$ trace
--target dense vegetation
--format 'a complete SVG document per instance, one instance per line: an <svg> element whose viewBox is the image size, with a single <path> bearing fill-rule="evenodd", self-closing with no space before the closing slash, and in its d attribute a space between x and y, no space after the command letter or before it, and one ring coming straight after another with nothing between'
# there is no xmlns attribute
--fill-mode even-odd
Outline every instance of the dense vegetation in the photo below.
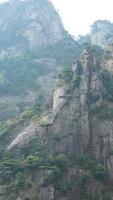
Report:
<svg viewBox="0 0 113 200"><path fill-rule="evenodd" d="M20 57L21 56L15 57L17 58L13 57L1 60L0 73L0 91L2 95L6 94L13 95L21 95L26 93L26 90L40 90L40 85L37 85L37 79L41 76L47 75L48 74L55 70L55 71L59 71L56 68L57 65L58 69L60 66L60 68L64 66L71 66L71 62L79 55L82 49L81 48L77 43L70 39L67 40L67 42L65 38L65 40L55 45L47 47L46 49L41 50L37 52L27 52ZM55 59L57 62L53 69L46 64L45 65L44 59Z"/></svg>
<svg viewBox="0 0 113 200"><path fill-rule="evenodd" d="M73 187L73 183L72 181L70 182L65 180L65 174L68 174L68 170L71 168L77 167L76 168L79 174L81 170L86 172L85 173L85 174L81 176L79 180L75 181L75 183L81 187L81 194L80 192L81 199L90 198L91 193L87 190L87 184L90 184L96 180L100 182L104 185L106 183L107 179L107 174L104 167L102 163L96 160L88 158L88 157L84 155L79 155L81 156L77 157L74 155L60 153L54 154L53 155L48 152L41 138L33 139L34 140L28 142L28 144L21 149L21 155L16 158L12 157L12 155L8 153L4 152L1 158L0 167L0 183L2 184L6 184L7 186L7 199L9 199L13 198L12 195L17 196L20 194L20 191L24 191L30 187L32 187L34 183L32 182L32 178L30 178L34 172L40 173L40 171L44 171L48 172L43 180L43 183L38 187L46 187L50 185L54 186L54 187L60 194L61 195L65 195L70 191L71 191ZM23 198L27 198L29 199L27 195Z"/></svg>

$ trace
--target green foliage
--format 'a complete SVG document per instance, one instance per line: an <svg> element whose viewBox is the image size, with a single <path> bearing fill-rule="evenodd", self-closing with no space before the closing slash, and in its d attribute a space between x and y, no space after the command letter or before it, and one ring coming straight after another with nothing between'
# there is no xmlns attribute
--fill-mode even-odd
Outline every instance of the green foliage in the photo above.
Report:
<svg viewBox="0 0 113 200"><path fill-rule="evenodd" d="M94 175L94 176L96 179L104 182L106 178L105 168L101 163L97 163L94 167L93 171Z"/></svg>
<svg viewBox="0 0 113 200"><path fill-rule="evenodd" d="M113 101L113 75L106 70L107 71L103 71L101 74L101 77L104 85L106 89L107 90L103 93L103 97L106 99Z"/></svg>
<svg viewBox="0 0 113 200"><path fill-rule="evenodd" d="M112 56L110 51L109 50L105 50L104 55L104 59L107 60L112 59Z"/></svg>
<svg viewBox="0 0 113 200"><path fill-rule="evenodd" d="M82 169L89 170L92 176L96 179L103 182L106 180L106 176L105 167L99 162L95 160L90 159L87 157L83 155L81 155L78 159L77 163L80 168Z"/></svg>
<svg viewBox="0 0 113 200"><path fill-rule="evenodd" d="M63 179L64 175L67 171L70 162L68 157L64 154L61 154L56 157L48 157L48 169L52 172L45 178L43 186L53 185L55 189L62 193L67 191L70 188L69 185L64 183Z"/></svg>
<svg viewBox="0 0 113 200"><path fill-rule="evenodd" d="M22 169L21 168L19 164L18 160L15 160L9 157L5 156L4 156L0 163L0 171L1 177L3 182L6 183L10 182L18 171Z"/></svg>
<svg viewBox="0 0 113 200"><path fill-rule="evenodd" d="M49 46L46 48L39 51L34 52L30 51L25 53L21 56L19 56L11 58L10 57L4 60L1 60L0 75L0 93L4 95L8 94L13 95L25 95L27 90L31 90L35 91L40 90L40 85L37 85L37 79L41 76L46 75L52 72L52 69L46 64L43 61L38 63L36 60L53 58L57 61L57 65L64 66L71 66L71 62L79 55L82 50L81 46L80 46L70 38L65 38L64 41L58 43L53 46Z"/></svg>
<svg viewBox="0 0 113 200"><path fill-rule="evenodd" d="M33 105L30 107L24 112L23 112L21 117L25 119L34 118L37 116L39 116L40 112L41 113L44 102L44 97L42 95L38 95L38 96Z"/></svg>
<svg viewBox="0 0 113 200"><path fill-rule="evenodd" d="M58 180L60 179L61 180L63 173L62 172L58 167L54 166L52 167L51 168L51 173L45 178L43 186L45 187L49 185L53 185L57 184Z"/></svg>
<svg viewBox="0 0 113 200"><path fill-rule="evenodd" d="M26 110L22 115L23 118L25 119L32 118L39 115L41 111L41 104L34 104L34 105Z"/></svg>
<svg viewBox="0 0 113 200"><path fill-rule="evenodd" d="M71 68L64 68L60 74L59 73L59 78L61 82L62 83L66 84L70 84L72 80L73 76L73 74Z"/></svg>
<svg viewBox="0 0 113 200"><path fill-rule="evenodd" d="M68 85L70 94L74 88L79 86L80 80L81 82L82 67L79 63L77 70L76 69L76 74L74 73L73 72L71 68L64 68L60 74L59 73L60 84L63 85L61 84Z"/></svg>
<svg viewBox="0 0 113 200"><path fill-rule="evenodd" d="M78 42L73 42L73 38L72 40L69 40L71 39L66 37L63 41L58 43L53 46L49 46L46 48L40 51L39 52L37 56L39 57L46 58L50 57L56 59L59 65L60 64L62 66L67 66L65 67L71 66L73 60L79 56L83 49L84 48L77 43Z"/></svg>
<svg viewBox="0 0 113 200"><path fill-rule="evenodd" d="M83 73L83 65L81 60L80 58L77 62L76 74L79 76L81 76Z"/></svg>
<svg viewBox="0 0 113 200"><path fill-rule="evenodd" d="M83 185L90 183L90 182L92 178L102 182L105 182L106 176L105 170L103 166L100 162L90 159L84 155L82 155L77 159L75 159L75 155L69 155L58 153L60 154L51 155L47 150L43 140L39 137L38 139L37 137L28 142L26 146L24 145L21 151L21 157L16 158L12 158L12 156L10 155L4 155L1 160L0 165L0 175L2 180L1 184L5 183L7 186L7 190L10 194L11 192L16 194L17 193L29 187L28 183L27 182L27 178L29 175L34 173L35 171L42 170L46 171L47 173L45 176L44 182L43 182L42 186L45 187L52 185L61 195L64 195L70 192L72 188L72 183L68 181L65 181L66 174L68 173L68 169L71 167L77 167L79 171L80 169L84 170L87 174L83 176L81 178L81 184ZM87 196L87 192L83 191L85 192L83 196ZM88 176L87 173L88 171Z"/></svg>
<svg viewBox="0 0 113 200"><path fill-rule="evenodd" d="M43 157L46 153L44 146L43 141L40 137L36 138L31 139L33 140L28 141L27 145L24 145L21 149L21 154L24 155L25 159L26 158L29 156L35 155L36 157L36 155L41 157L42 156Z"/></svg>
<svg viewBox="0 0 113 200"><path fill-rule="evenodd" d="M61 154L57 156L54 161L54 164L60 168L60 169L65 170L69 164L69 159L65 154Z"/></svg>
<svg viewBox="0 0 113 200"><path fill-rule="evenodd" d="M9 183L11 184L9 184L7 189L11 191L15 191L16 192L20 190L23 190L26 184L24 177L24 175L20 172L16 174L15 179L11 182Z"/></svg>
<svg viewBox="0 0 113 200"><path fill-rule="evenodd" d="M0 141L1 139L2 143L0 143L0 154L2 152L4 145L6 145L11 138L12 133L13 125L10 125L6 122L0 122Z"/></svg>
<svg viewBox="0 0 113 200"><path fill-rule="evenodd" d="M104 192L103 199L104 200L112 200L112 193L110 192L108 193L107 191L105 194Z"/></svg>
<svg viewBox="0 0 113 200"><path fill-rule="evenodd" d="M66 182L60 179L60 178L59 176L59 180L54 186L55 188L60 194L65 195L69 192L70 192L72 188L72 184L68 182Z"/></svg>
<svg viewBox="0 0 113 200"><path fill-rule="evenodd" d="M4 136L3 137L8 134L9 134L10 130L11 132L11 127L5 122L0 122L0 137ZM3 138L1 138L1 139L2 139Z"/></svg>
<svg viewBox="0 0 113 200"><path fill-rule="evenodd" d="M38 167L39 165L40 167L40 159L36 156L28 156L26 160L27 164L28 167L33 169L34 168Z"/></svg>
<svg viewBox="0 0 113 200"><path fill-rule="evenodd" d="M78 87L81 80L81 79L80 75L74 75L73 80L73 88Z"/></svg>
<svg viewBox="0 0 113 200"><path fill-rule="evenodd" d="M106 103L103 103L99 104L95 104L91 105L90 109L90 113L98 115L99 118L103 120L106 119L112 119L113 117L113 108L110 108L109 105L106 104Z"/></svg>
<svg viewBox="0 0 113 200"><path fill-rule="evenodd" d="M107 186L104 186L101 192L102 194L102 200L112 200L112 196L113 196L112 192L112 188L113 187L109 188L108 184Z"/></svg>
<svg viewBox="0 0 113 200"><path fill-rule="evenodd" d="M103 56L104 50L100 47L98 45L94 45L86 44L87 51L91 52L89 53L96 56L98 57L96 58Z"/></svg>

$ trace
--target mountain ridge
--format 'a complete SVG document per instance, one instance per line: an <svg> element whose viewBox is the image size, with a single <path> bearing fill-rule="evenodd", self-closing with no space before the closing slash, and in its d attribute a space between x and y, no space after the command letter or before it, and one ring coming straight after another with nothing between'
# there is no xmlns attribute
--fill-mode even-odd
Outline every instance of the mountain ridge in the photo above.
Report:
<svg viewBox="0 0 113 200"><path fill-rule="evenodd" d="M92 45L97 45L103 48L104 48L108 45L113 41L113 23L108 20L98 20L96 21L92 24L90 32L85 36L81 36L80 40L78 41L83 44L84 43L88 43Z"/></svg>
<svg viewBox="0 0 113 200"><path fill-rule="evenodd" d="M0 5L1 12L0 13L0 91L1 95L0 106L1 107L0 118L1 120L5 120L11 117L17 116L20 114L31 105L40 98L41 95L45 102L47 97L52 90L55 86L57 82L57 75L64 64L68 65L75 56L75 54L79 55L80 49L80 45L72 39L70 35L64 30L61 20L58 14L54 8L51 2L43 0L33 1L24 1L16 0L18 1L13 1ZM48 83L44 85L44 81Z"/></svg>
<svg viewBox="0 0 113 200"><path fill-rule="evenodd" d="M72 37L65 31L60 20L59 16L50 3L44 0L21 1L17 0L9 4L3 4L4 9L3 13L4 17L0 18L0 35L6 30L6 41L0 41L2 45L0 51L0 116L1 120L0 125L0 200L87 200L113 200L113 192L112 188L113 178L113 52L112 35L110 35L110 41L105 39L106 35L112 32L112 24L108 21L98 21L93 24L93 29L90 34L78 41L74 41ZM36 44L31 47L29 39L30 36ZM46 27L46 16L50 23ZM23 41L23 31L27 32L24 36L24 44ZM4 13L9 13L9 19ZM11 16L12 22L8 23ZM14 43L18 46L16 50ZM11 33L14 27L14 34ZM14 40L12 45L11 37ZM14 15L18 18L13 19ZM3 18L5 23L1 22ZM37 43L38 39L42 41ZM20 53L17 52L20 47ZM21 36L18 40L18 35ZM51 32L53 36L51 39ZM54 22L57 22L55 26ZM91 37L89 42L89 36Z"/></svg>
<svg viewBox="0 0 113 200"><path fill-rule="evenodd" d="M112 165L112 145L113 125L112 121L113 117L113 94L112 90L113 84L113 73L111 64L113 57L112 47L109 52L98 51L92 47L87 47L76 61L73 62L72 68L65 70L61 73L59 83L48 103L48 104L41 113L37 112L33 112L24 113L20 118L13 121L10 121L1 128L1 137L4 141L3 148L6 152L1 152L4 156L2 161L5 166L9 166L9 171L13 170L8 163L15 163L19 167L15 174L14 179L11 174L9 178L10 189L6 191L5 196L10 198L17 199L17 198L26 199L34 199L49 200L53 199L66 200L70 198L73 200L81 200L81 198L86 199L104 200L105 198L112 199L113 195L111 186L113 180ZM4 176L2 175L1 183L4 183ZM14 188L13 192L11 191L12 183ZM28 181L32 189L29 191L29 188ZM24 182L20 182L22 181L24 176ZM3 169L1 165L1 172ZM35 173L35 179L33 178ZM35 191L32 194L31 191Z"/></svg>

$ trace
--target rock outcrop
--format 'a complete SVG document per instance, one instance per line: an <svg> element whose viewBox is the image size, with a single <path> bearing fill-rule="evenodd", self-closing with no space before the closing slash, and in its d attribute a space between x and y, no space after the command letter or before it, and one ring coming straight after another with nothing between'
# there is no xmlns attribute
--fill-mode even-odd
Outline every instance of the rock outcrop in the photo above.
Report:
<svg viewBox="0 0 113 200"><path fill-rule="evenodd" d="M103 48L104 48L113 41L113 23L109 22L111 21L105 20L98 20L94 22L91 27L91 31L85 36L81 37L80 42L81 43L89 43L93 45L97 45Z"/></svg>
<svg viewBox="0 0 113 200"><path fill-rule="evenodd" d="M53 45L53 44L63 40L65 33L65 31L61 22L60 18L57 13L53 7L52 3L46 0L29 0L25 1L17 0L13 1L11 0L6 3L0 5L0 43L2 47L1 55L3 51L3 47L4 47L4 51L6 50L7 52L7 46L10 50L14 48L15 48L15 54L19 53L21 51L31 49L39 49L47 46L48 45ZM4 54L6 57L5 53Z"/></svg>
<svg viewBox="0 0 113 200"><path fill-rule="evenodd" d="M109 22L100 20L94 23L92 30L86 38L82 38L82 42L87 42L104 47L108 44L105 51L95 46L88 45L80 56L76 59L84 47L80 47L64 30L62 24L58 15L49 1L45 0L28 0L24 1L16 0L12 0L0 6L0 35L3 40L0 39L0 59L1 63L0 68L0 117L2 120L8 118L8 121L0 122L0 199L9 200L93 200L113 200L113 191L112 187L113 183L113 52L112 35L113 25ZM59 75L59 81L58 76L62 64L66 66ZM73 59L75 53L75 60L72 64L72 69L69 64ZM34 101L35 104L24 112L25 108L29 107ZM19 117L10 119L11 116L18 115L22 113ZM47 102L47 96L51 92Z"/></svg>
<svg viewBox="0 0 113 200"><path fill-rule="evenodd" d="M30 199L38 199L45 200L45 196L47 200L55 199L62 200L70 200L68 199L77 200L85 199L96 200L113 199L112 183L113 181L113 155L112 151L113 141L113 93L112 89L113 83L113 74L112 70L113 66L107 67L113 58L112 57L112 48L103 55L98 53L90 47L84 51L79 59L74 61L72 68L66 71L61 75L62 79L58 87L53 95L53 100L48 109L33 119L29 119L25 126L25 118L24 121L24 131L22 132L21 126L17 125L21 122L17 122L11 129L12 134L8 140L8 145L4 146L13 155L13 159L19 159L24 165L24 177L27 182L30 181L31 185L30 192L28 188L23 190L18 188L18 197L21 193L22 198L26 194L26 190L29 195ZM34 151L33 149L37 141L41 141L38 144L38 149ZM26 149L29 147L30 156L28 152L26 158ZM28 145L31 140L34 140L31 146ZM28 166L29 172L25 172ZM50 124L51 117L53 119ZM32 189L34 192L30 194ZM16 138L14 133L16 131ZM12 194L16 197L15 193ZM25 160L23 162L23 156Z"/></svg>
<svg viewBox="0 0 113 200"><path fill-rule="evenodd" d="M0 4L0 120L6 120L12 117L17 116L20 114L34 103L39 101L40 95L45 102L48 96L57 83L57 76L62 67L69 64L74 57L76 51L78 56L81 50L81 48L79 44L73 40L71 36L66 32L63 26L59 15L55 9L50 1L46 0L27 0L23 1L19 0L11 0L5 3Z"/></svg>

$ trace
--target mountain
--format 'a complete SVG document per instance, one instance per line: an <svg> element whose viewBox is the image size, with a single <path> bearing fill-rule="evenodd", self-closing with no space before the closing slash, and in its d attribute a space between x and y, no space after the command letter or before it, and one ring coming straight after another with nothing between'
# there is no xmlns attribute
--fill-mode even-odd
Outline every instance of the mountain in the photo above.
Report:
<svg viewBox="0 0 113 200"><path fill-rule="evenodd" d="M0 133L1 149L1 158L0 171L1 177L0 181L1 187L1 196L3 195L4 199L15 200L21 199L38 200L63 200L79 200L83 199L98 200L113 200L113 194L112 186L113 180L113 124L113 46L112 43L104 53L101 49L95 48L91 46L86 48L78 59L75 60L70 68L63 70L59 77L59 83L47 104L41 112L36 112L36 109L32 109L24 113L18 118L1 123Z"/></svg>
<svg viewBox="0 0 113 200"><path fill-rule="evenodd" d="M90 33L85 36L81 37L80 39L80 43L89 43L93 45L97 45L103 48L104 48L113 41L113 23L109 22L111 21L105 20L98 20L96 21L92 24Z"/></svg>
<svg viewBox="0 0 113 200"><path fill-rule="evenodd" d="M78 41L74 41L72 37L64 30L61 19L49 0L11 0L8 2L0 5L0 200L87 200L113 200L113 191L112 187L113 183L113 54L112 31L112 25L109 21L103 20L96 21L93 25L90 33L82 38Z"/></svg>
<svg viewBox="0 0 113 200"><path fill-rule="evenodd" d="M51 2L47 0L27 0L23 1L19 0L11 0L6 3L0 4L0 109L0 120L5 120L11 117L17 116L26 109L34 103L38 101L40 103L40 98L46 101L47 97L57 83L57 75L62 67L68 66L76 56L78 56L81 51L81 48L79 44L73 40L71 36L64 30L61 20L58 14L54 8Z"/></svg>
<svg viewBox="0 0 113 200"><path fill-rule="evenodd" d="M0 45L4 51L8 49L13 52L11 53L20 54L24 52L22 51L26 51L30 49L38 49L46 47L48 45L54 44L62 40L65 36L65 31L62 25L60 18L50 2L46 0L28 0L24 1L18 0L12 1L12 0L7 3L3 4L1 4L0 9Z"/></svg>

